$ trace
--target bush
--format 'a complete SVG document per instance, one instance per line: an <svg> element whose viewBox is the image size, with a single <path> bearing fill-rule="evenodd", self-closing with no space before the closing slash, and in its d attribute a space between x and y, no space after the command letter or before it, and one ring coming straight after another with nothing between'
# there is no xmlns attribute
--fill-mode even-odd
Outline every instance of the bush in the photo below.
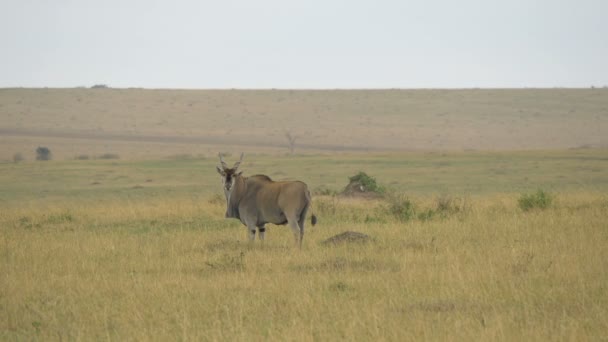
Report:
<svg viewBox="0 0 608 342"><path fill-rule="evenodd" d="M381 194L385 193L385 188L377 184L376 179L368 175L364 172L360 171L359 173L349 178L350 184L360 184L363 188L363 192L373 192Z"/></svg>
<svg viewBox="0 0 608 342"><path fill-rule="evenodd" d="M404 195L391 195L388 200L388 209L389 213L399 220L402 221L408 221L416 217L416 212L414 204Z"/></svg>
<svg viewBox="0 0 608 342"><path fill-rule="evenodd" d="M13 161L14 163L18 163L24 160L24 157L22 153L15 153L13 156Z"/></svg>
<svg viewBox="0 0 608 342"><path fill-rule="evenodd" d="M467 212L470 208L465 199L457 197L453 197L446 195L441 196L436 199L436 203L429 208L421 207L414 204L410 199L403 195L396 194L391 192L387 198L388 205L387 209L388 213L401 221L407 221L415 219L422 221L428 221L436 219L445 219L453 215Z"/></svg>
<svg viewBox="0 0 608 342"><path fill-rule="evenodd" d="M89 156L87 155L81 154L83 155L79 155L74 158L77 160L88 160L89 158Z"/></svg>
<svg viewBox="0 0 608 342"><path fill-rule="evenodd" d="M428 209L424 211L419 213L418 212L417 218L421 221L428 221L434 218L437 213L435 210L431 209Z"/></svg>
<svg viewBox="0 0 608 342"><path fill-rule="evenodd" d="M36 150L36 160L45 161L51 160L52 158L51 150L46 147L38 147Z"/></svg>
<svg viewBox="0 0 608 342"><path fill-rule="evenodd" d="M99 156L97 157L100 159L119 159L119 155L110 153L106 153Z"/></svg>
<svg viewBox="0 0 608 342"><path fill-rule="evenodd" d="M536 193L530 194L522 194L518 200L518 204L520 208L524 211L529 211L533 209L545 209L551 206L554 200L554 196L542 190L538 190Z"/></svg>
<svg viewBox="0 0 608 342"><path fill-rule="evenodd" d="M441 214L442 217L447 217L448 215L466 211L466 210L470 209L465 198L458 197L454 197L447 195L443 195L436 198L436 211Z"/></svg>

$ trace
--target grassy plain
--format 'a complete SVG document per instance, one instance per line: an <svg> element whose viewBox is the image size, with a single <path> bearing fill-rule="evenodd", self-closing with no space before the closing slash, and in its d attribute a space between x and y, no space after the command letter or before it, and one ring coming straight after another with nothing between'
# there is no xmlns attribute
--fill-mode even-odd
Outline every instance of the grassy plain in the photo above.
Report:
<svg viewBox="0 0 608 342"><path fill-rule="evenodd" d="M269 155L246 155L241 167L245 175L265 174L276 180L297 179L304 180L313 191L324 188L334 191L342 191L350 177L360 171L364 171L377 178L380 183L395 190L418 196L448 194L461 196L503 193L519 193L540 188L550 191L608 191L608 149L581 149L558 151L487 152L426 152L362 154L277 156ZM175 196L190 196L195 199L203 199L218 192L220 182L214 167L218 164L218 157L208 158L148 160L101 160L1 163L0 181L3 190L0 194L0 202L3 206L22 205L29 203L67 200L92 201L131 198L137 199L158 198L171 198ZM235 156L225 158L229 163L237 160Z"/></svg>
<svg viewBox="0 0 608 342"><path fill-rule="evenodd" d="M312 189L323 187L336 191L346 185L347 177L362 169L396 192L407 194L419 213L438 209L437 197L448 196L460 207L432 217L415 215L411 220L401 220L390 211L390 200L367 200L315 195L313 208L321 223L313 228L308 225L303 250L294 249L290 230L270 225L265 246L247 244L245 231L238 222L223 219L224 206L214 159L115 161L90 160L11 163L0 164L0 204L1 249L0 340L40 339L185 340L599 340L608 329L607 259L608 151L589 149L545 152L457 153L415 153L329 156L248 156L242 166L246 173L266 173L277 179L289 177L305 180ZM557 197L550 209L524 212L516 204L521 193L543 188ZM327 247L320 242L346 230L363 232L374 238L371 243Z"/></svg>
<svg viewBox="0 0 608 342"><path fill-rule="evenodd" d="M604 340L608 329L608 277L605 271L608 258L608 89L416 90L299 91L91 89L0 89L0 340L463 340ZM241 167L247 175L262 173L276 179L301 179L315 192L332 193L343 189L349 177L363 170L394 194L387 199L366 200L315 194L312 207L320 222L307 229L302 250L294 248L290 230L270 224L265 246L247 244L245 228L233 220L225 220L219 178L215 171L218 150L233 152L227 161L233 161L241 150L247 154ZM541 188L556 198L548 209L523 211L517 204L522 193L532 193ZM348 229L372 236L368 244L322 245L322 241ZM53 161L34 162L34 149L45 145L53 152ZM286 131L297 137L295 155L288 155ZM103 154L116 154L120 159L101 160ZM17 152L26 160L16 163L11 162Z"/></svg>

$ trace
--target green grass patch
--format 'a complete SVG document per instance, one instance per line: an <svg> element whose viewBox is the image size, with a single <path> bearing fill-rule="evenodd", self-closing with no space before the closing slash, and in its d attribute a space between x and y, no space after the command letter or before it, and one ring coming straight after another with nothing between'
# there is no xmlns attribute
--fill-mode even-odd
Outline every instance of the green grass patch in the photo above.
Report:
<svg viewBox="0 0 608 342"><path fill-rule="evenodd" d="M518 200L518 206L524 211L528 211L536 209L547 209L553 204L555 196L540 189L534 193L528 194L522 194Z"/></svg>

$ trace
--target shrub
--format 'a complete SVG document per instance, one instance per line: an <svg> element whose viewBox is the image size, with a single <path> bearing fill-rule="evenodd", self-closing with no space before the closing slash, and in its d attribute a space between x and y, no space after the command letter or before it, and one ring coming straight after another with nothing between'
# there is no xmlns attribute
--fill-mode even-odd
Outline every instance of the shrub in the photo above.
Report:
<svg viewBox="0 0 608 342"><path fill-rule="evenodd" d="M119 159L119 156L116 154L108 153L106 153L101 155L97 158L102 159Z"/></svg>
<svg viewBox="0 0 608 342"><path fill-rule="evenodd" d="M349 178L350 184L359 184L364 187L363 192L373 192L381 194L385 193L385 188L377 184L376 179L368 175L364 172L360 171L359 173Z"/></svg>
<svg viewBox="0 0 608 342"><path fill-rule="evenodd" d="M88 160L89 158L89 156L87 155L82 154L84 155L79 155L74 158L77 160Z"/></svg>
<svg viewBox="0 0 608 342"><path fill-rule="evenodd" d="M436 210L443 218L450 214L455 214L461 212L463 212L468 209L467 201L463 198L458 197L454 197L447 195L443 195L436 198Z"/></svg>
<svg viewBox="0 0 608 342"><path fill-rule="evenodd" d="M74 220L73 216L68 212L62 212L64 213L60 213L52 214L47 216L46 219L48 223L55 224L71 222Z"/></svg>
<svg viewBox="0 0 608 342"><path fill-rule="evenodd" d="M46 147L38 147L36 150L36 160L44 161L51 160L52 158L51 150Z"/></svg>
<svg viewBox="0 0 608 342"><path fill-rule="evenodd" d="M421 221L427 221L433 219L437 212L435 210L431 209L428 209L424 211L419 213L418 212L417 218Z"/></svg>
<svg viewBox="0 0 608 342"><path fill-rule="evenodd" d="M388 200L388 209L389 213L399 220L402 221L408 221L416 217L415 205L404 195L391 195Z"/></svg>
<svg viewBox="0 0 608 342"><path fill-rule="evenodd" d="M518 200L518 204L520 208L524 211L528 211L534 209L545 209L551 206L554 200L554 196L544 191L539 189L538 191L532 194L522 194Z"/></svg>
<svg viewBox="0 0 608 342"><path fill-rule="evenodd" d="M22 153L15 153L13 156L13 161L14 163L18 163L24 160L24 157Z"/></svg>

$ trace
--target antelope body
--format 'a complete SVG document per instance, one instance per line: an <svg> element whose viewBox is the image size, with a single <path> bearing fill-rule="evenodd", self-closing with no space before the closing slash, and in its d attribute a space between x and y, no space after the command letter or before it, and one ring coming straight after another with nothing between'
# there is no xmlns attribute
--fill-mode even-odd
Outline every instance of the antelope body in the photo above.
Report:
<svg viewBox="0 0 608 342"><path fill-rule="evenodd" d="M262 242L265 236L265 224L270 223L278 225L288 224L293 232L296 244L301 248L304 232L304 226L306 215L311 204L311 197L307 185L300 181L272 181L267 175L256 175L248 177L242 176L242 172L237 172L243 157L242 153L240 160L230 169L219 154L221 166L217 166L217 171L222 177L222 181L227 203L226 218L237 218L247 227L250 243L255 240L256 227L259 232L259 237ZM314 213L310 218L313 226L317 223Z"/></svg>

